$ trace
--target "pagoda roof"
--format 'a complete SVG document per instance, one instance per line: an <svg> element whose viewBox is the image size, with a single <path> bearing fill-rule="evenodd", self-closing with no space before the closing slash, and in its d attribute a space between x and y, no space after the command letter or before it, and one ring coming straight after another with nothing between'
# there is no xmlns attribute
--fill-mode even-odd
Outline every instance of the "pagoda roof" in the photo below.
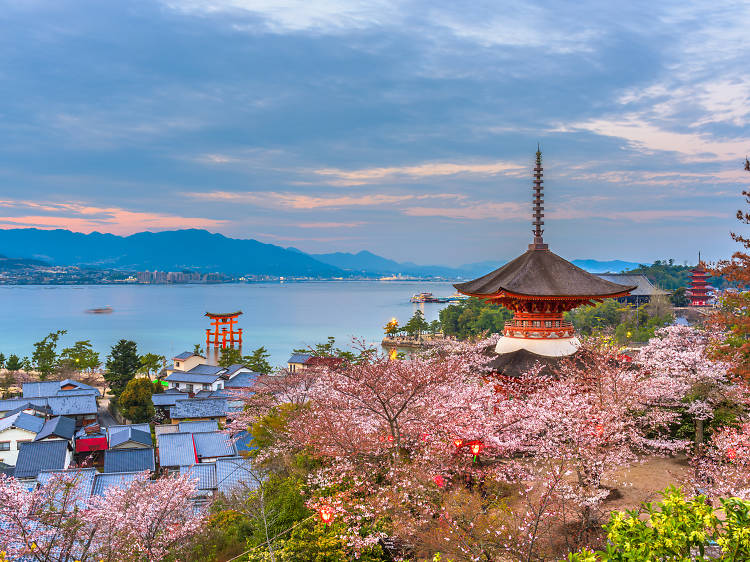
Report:
<svg viewBox="0 0 750 562"><path fill-rule="evenodd" d="M232 317L238 316L242 314L242 311L234 311L236 312L223 313L219 313L207 312L206 311L205 316L213 318L217 318Z"/></svg>
<svg viewBox="0 0 750 562"><path fill-rule="evenodd" d="M530 248L527 252L496 270L474 280L453 285L460 292L467 295L479 297L492 297L503 293L509 296L532 297L548 297L607 298L626 294L635 289L636 285L623 285L605 280L578 267L547 249Z"/></svg>

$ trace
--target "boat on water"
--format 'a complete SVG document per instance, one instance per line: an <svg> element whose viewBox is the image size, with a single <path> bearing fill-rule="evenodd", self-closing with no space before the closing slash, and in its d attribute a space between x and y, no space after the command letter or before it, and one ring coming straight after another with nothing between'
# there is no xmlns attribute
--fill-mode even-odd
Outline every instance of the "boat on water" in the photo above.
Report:
<svg viewBox="0 0 750 562"><path fill-rule="evenodd" d="M447 297L438 297L430 292L421 292L413 295L410 300L411 303L457 303L467 299L468 296L456 293Z"/></svg>
<svg viewBox="0 0 750 562"><path fill-rule="evenodd" d="M113 312L113 308L110 306L105 306L107 307L94 308L86 310L86 313L93 314L109 314Z"/></svg>

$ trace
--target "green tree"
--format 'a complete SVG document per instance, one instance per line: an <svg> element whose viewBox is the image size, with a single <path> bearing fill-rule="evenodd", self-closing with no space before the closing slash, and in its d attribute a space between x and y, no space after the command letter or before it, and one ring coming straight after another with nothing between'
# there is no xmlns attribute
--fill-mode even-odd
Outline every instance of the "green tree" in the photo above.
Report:
<svg viewBox="0 0 750 562"><path fill-rule="evenodd" d="M244 361L240 350L229 347L226 348L222 348L220 352L220 357L218 363L219 366L226 367L236 364L240 364Z"/></svg>
<svg viewBox="0 0 750 562"><path fill-rule="evenodd" d="M12 372L15 372L23 368L23 364L20 358L15 354L11 354L8 358L6 365L6 369Z"/></svg>
<svg viewBox="0 0 750 562"><path fill-rule="evenodd" d="M506 308L473 297L447 307L440 311L439 318L441 330L445 335L463 339L493 333L502 333L505 322L512 317L512 313Z"/></svg>
<svg viewBox="0 0 750 562"><path fill-rule="evenodd" d="M711 544L719 544L723 553L718 560L729 562L750 561L750 502L735 498L721 500L725 520L720 519L719 514L702 495L687 500L679 489L669 488L662 494L663 499L659 504L646 503L639 509L611 513L610 522L605 526L608 541L605 551L594 552L587 550L569 555L569 562L586 562L609 561L616 562L656 560L663 561L717 560L706 555L706 547Z"/></svg>
<svg viewBox="0 0 750 562"><path fill-rule="evenodd" d="M135 423L142 423L150 421L154 417L155 411L152 399L153 385L149 379L145 378L134 378L129 381L119 397L118 403L119 409L124 416L129 420Z"/></svg>
<svg viewBox="0 0 750 562"><path fill-rule="evenodd" d="M421 310L417 309L412 317L408 320L403 329L409 335L415 337L419 337L421 334L429 329L429 323L425 320L424 315Z"/></svg>
<svg viewBox="0 0 750 562"><path fill-rule="evenodd" d="M99 354L93 350L90 340L76 341L73 347L65 348L61 351L59 361L60 365L65 368L78 371L92 371L96 369L100 366L100 358Z"/></svg>
<svg viewBox="0 0 750 562"><path fill-rule="evenodd" d="M164 356L152 353L146 353L139 358L140 365L138 369L138 373L146 374L149 378L152 374L156 375L166 362L166 358Z"/></svg>
<svg viewBox="0 0 750 562"><path fill-rule="evenodd" d="M34 344L34 351L32 355L33 366L39 373L40 380L45 380L58 368L58 357L56 349L59 338L66 333L66 330L58 330L49 334L40 341Z"/></svg>
<svg viewBox="0 0 750 562"><path fill-rule="evenodd" d="M193 353L197 355L204 356L204 351L201 347L200 344L195 344L194 347Z"/></svg>
<svg viewBox="0 0 750 562"><path fill-rule="evenodd" d="M120 339L112 348L106 363L106 369L104 376L115 396L119 396L127 384L135 375L140 365L140 361L137 352L137 344L133 341Z"/></svg>
<svg viewBox="0 0 750 562"><path fill-rule="evenodd" d="M686 294L686 287L679 287L673 291L670 297L671 302L674 307L685 307L689 306L690 302Z"/></svg>
<svg viewBox="0 0 750 562"><path fill-rule="evenodd" d="M267 374L272 371L272 367L269 361L270 355L265 347L259 347L250 354L244 357L242 361L246 367L258 373Z"/></svg>
<svg viewBox="0 0 750 562"><path fill-rule="evenodd" d="M4 354L2 353L0 353L0 369L4 368L6 363L6 358Z"/></svg>

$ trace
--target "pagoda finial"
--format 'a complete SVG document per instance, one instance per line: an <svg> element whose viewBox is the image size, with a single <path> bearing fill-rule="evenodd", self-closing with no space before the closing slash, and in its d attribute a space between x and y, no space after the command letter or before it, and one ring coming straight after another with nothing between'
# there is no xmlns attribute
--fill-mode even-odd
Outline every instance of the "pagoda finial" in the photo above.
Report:
<svg viewBox="0 0 750 562"><path fill-rule="evenodd" d="M548 247L543 240L543 227L544 221L542 220L544 216L543 179L542 155L539 143L536 155L536 164L534 169L533 192L533 217L532 226L534 227L532 231L534 236L533 243L529 245L529 249L547 249Z"/></svg>

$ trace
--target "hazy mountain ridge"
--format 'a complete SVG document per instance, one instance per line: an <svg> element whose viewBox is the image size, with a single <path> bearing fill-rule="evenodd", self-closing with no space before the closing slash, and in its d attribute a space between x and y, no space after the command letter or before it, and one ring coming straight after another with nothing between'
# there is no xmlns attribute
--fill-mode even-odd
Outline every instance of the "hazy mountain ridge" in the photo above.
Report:
<svg viewBox="0 0 750 562"><path fill-rule="evenodd" d="M410 262L398 262L364 250L356 253L338 252L319 254L308 254L296 248L285 248L251 239L237 239L196 229L156 232L142 232L127 236L98 233L83 234L66 230L43 230L31 228L0 230L0 255L13 256L5 263L9 266L17 262L39 260L56 265L69 265L128 270L143 270L219 272L231 275L307 276L324 278L337 277L404 275L418 277L468 278L484 275L506 262L492 260L452 267L436 265L421 265ZM638 267L638 263L623 261L573 260L573 263L591 272L617 272Z"/></svg>

